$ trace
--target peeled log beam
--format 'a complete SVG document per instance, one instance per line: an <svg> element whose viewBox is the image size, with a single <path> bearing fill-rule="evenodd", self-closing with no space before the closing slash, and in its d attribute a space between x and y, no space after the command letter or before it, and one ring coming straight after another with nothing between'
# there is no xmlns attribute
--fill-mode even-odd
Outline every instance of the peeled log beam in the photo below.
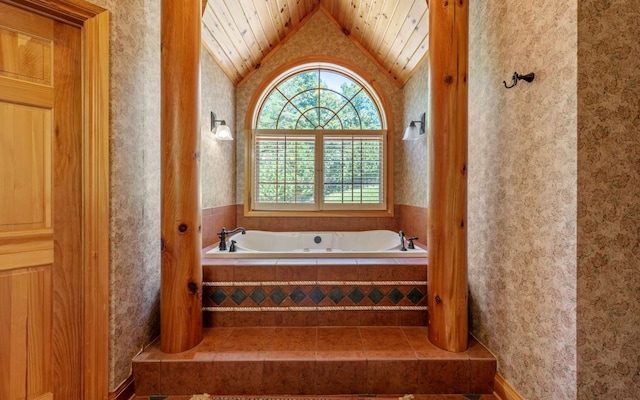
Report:
<svg viewBox="0 0 640 400"><path fill-rule="evenodd" d="M199 187L199 111L200 81L199 76L201 43L200 38L201 16L201 1L187 0L183 1L163 0L161 6L161 208L162 255L161 278L161 351L169 353L182 352L194 347L202 340L202 297L201 232L201 211Z"/></svg>
<svg viewBox="0 0 640 400"><path fill-rule="evenodd" d="M429 259L428 276L429 340L442 349L454 352L466 351L468 344L468 305L466 218L467 180L467 123L468 21L469 15L468 0L443 0L439 2L430 1L430 29L429 48L431 109L430 114L430 182L429 203L430 223L428 231Z"/></svg>

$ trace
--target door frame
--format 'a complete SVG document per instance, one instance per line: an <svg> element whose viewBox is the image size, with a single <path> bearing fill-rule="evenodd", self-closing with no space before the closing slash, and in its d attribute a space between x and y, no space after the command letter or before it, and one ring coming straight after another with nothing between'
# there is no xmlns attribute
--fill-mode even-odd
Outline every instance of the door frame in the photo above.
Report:
<svg viewBox="0 0 640 400"><path fill-rule="evenodd" d="M108 386L109 294L109 152L109 14L107 10L83 0L0 0L5 3L78 27L81 31L82 43L82 152L81 156L82 170L81 187L82 195L82 229L83 291L81 295L83 306L82 370L83 399L107 399Z"/></svg>

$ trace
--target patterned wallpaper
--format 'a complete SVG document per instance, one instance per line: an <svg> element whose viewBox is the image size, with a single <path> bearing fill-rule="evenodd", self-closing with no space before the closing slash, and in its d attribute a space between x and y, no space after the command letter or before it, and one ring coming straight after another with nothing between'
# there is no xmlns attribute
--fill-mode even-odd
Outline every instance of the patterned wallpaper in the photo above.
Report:
<svg viewBox="0 0 640 400"><path fill-rule="evenodd" d="M578 399L627 399L638 398L640 391L640 232L640 82L638 76L640 69L640 23L640 3L636 0L580 1L578 5L578 244Z"/></svg>
<svg viewBox="0 0 640 400"><path fill-rule="evenodd" d="M396 200L398 204L417 206L426 208L428 204L429 181L428 140L428 132L415 141L400 141L396 153L396 172L395 177L399 191L396 195ZM425 130L428 130L428 89L429 67L428 60L424 60L403 88L404 100L404 127L408 126L410 121L419 120L422 113L426 113L426 119Z"/></svg>
<svg viewBox="0 0 640 400"><path fill-rule="evenodd" d="M158 334L159 315L160 255L158 240L160 233L160 105L160 23L159 2L138 0L124 2L115 0L98 0L93 2L111 11L110 43L111 93L110 105L111 145L110 166L111 170L110 287L109 389L113 390L130 375L132 357Z"/></svg>
<svg viewBox="0 0 640 400"><path fill-rule="evenodd" d="M397 150L401 145L401 136L403 132L403 92L385 76L341 31L323 12L319 11L293 36L273 55L245 82L236 89L236 120L239 126L243 127L250 99L256 89L262 82L274 69L287 62L301 57L313 55L322 55L338 57L357 65L368 72L381 87L390 105L393 120L388 124L395 133L396 158L401 157ZM238 135L237 146L237 181L236 200L238 204L244 204L244 170L245 150L244 135ZM396 180L395 193L403 192L403 188L397 186L400 181ZM403 170L396 170L395 175L402 174ZM396 194L396 203L398 198Z"/></svg>
<svg viewBox="0 0 640 400"><path fill-rule="evenodd" d="M576 3L551 0L518 1L514 0L470 2L469 85L469 116L468 239L471 330L497 357L499 373L527 399L572 399L576 397L576 271L577 114L576 110L577 70L577 40ZM522 74L536 72L534 83L522 82L508 91L501 82L509 80L515 70Z"/></svg>
<svg viewBox="0 0 640 400"><path fill-rule="evenodd" d="M236 160L235 149L236 140L232 141L221 141L214 138L212 134L205 132L201 137L201 175L202 205L203 209L235 204L235 191L236 187L235 170L235 164ZM210 126L210 112L214 111L217 119L223 119L230 128L235 139L240 135L235 128L235 86L226 76L207 51L203 48L201 55L201 122L208 130Z"/></svg>

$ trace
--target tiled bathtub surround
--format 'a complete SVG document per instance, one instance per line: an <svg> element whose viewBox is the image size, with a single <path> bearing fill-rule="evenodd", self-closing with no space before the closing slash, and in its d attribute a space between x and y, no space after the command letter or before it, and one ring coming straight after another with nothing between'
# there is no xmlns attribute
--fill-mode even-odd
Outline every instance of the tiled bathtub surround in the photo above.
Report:
<svg viewBox="0 0 640 400"><path fill-rule="evenodd" d="M427 316L426 305L426 259L273 259L269 260L253 259L223 260L205 259L204 267L203 305L205 309L203 318L205 326L261 326L284 325L292 326L355 325L426 325Z"/></svg>

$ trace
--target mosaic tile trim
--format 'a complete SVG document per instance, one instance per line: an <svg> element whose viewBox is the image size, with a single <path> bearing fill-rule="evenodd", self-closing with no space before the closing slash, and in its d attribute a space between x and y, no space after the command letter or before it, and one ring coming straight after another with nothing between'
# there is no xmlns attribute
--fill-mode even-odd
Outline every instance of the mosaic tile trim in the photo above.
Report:
<svg viewBox="0 0 640 400"><path fill-rule="evenodd" d="M313 285L324 286L371 286L375 285L382 286L392 286L396 285L407 286L423 286L427 285L427 281L259 281L248 281L244 282L240 281L236 282L213 282L205 281L202 286L223 287L229 287L262 286L309 286Z"/></svg>
<svg viewBox="0 0 640 400"><path fill-rule="evenodd" d="M324 307L339 306L421 306L426 302L427 285L378 285L378 281L375 285L356 285L352 283L347 286L325 285L260 285L208 287L203 288L203 306L235 307L239 306L246 307L259 306L263 308L272 307L311 307L320 306Z"/></svg>
<svg viewBox="0 0 640 400"><path fill-rule="evenodd" d="M373 311L424 311L428 310L428 306L329 306L325 307L319 306L305 307L296 306L292 307L203 307L203 311L216 312L246 312L269 311L285 312L290 311Z"/></svg>

